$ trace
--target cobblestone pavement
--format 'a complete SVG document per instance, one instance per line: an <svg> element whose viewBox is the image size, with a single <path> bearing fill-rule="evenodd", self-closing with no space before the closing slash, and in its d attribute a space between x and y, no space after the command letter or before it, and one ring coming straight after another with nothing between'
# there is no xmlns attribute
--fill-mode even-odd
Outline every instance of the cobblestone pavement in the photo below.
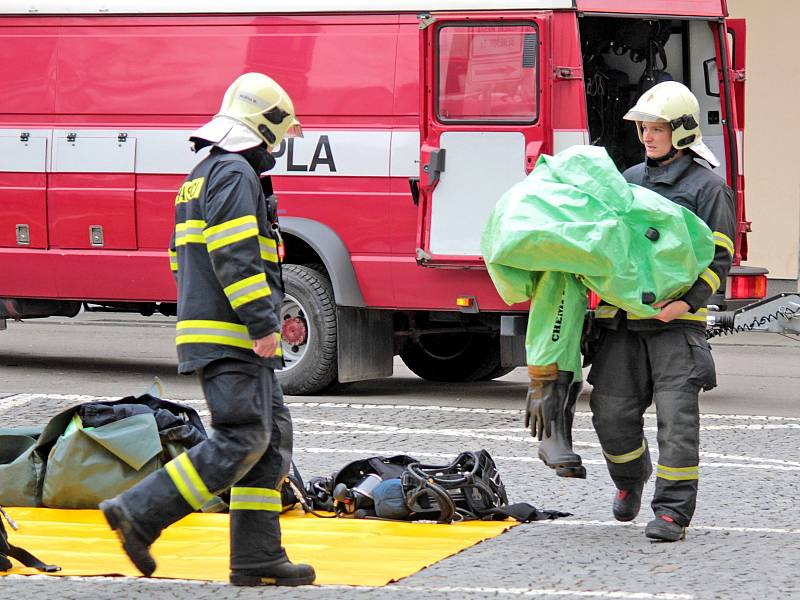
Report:
<svg viewBox="0 0 800 600"><path fill-rule="evenodd" d="M650 543L643 535L643 526L652 516L646 501L635 523L615 523L610 510L613 489L587 412L577 414L574 432L576 450L581 453L588 468L587 480L561 480L535 458L537 444L522 427L520 410L417 405L366 404L340 397L340 402L290 402L295 422L296 463L304 477L327 474L358 457L407 453L429 462L446 462L460 450L486 448L495 459L512 501L527 501L537 506L573 512L573 517L522 525L384 588L318 587L295 588L289 592L293 598L534 598L603 598L681 600L722 598L743 599L800 598L800 507L800 417L703 414L701 425L701 478L697 513L685 541L673 544ZM41 576L0 578L0 598L145 598L201 600L208 598L268 598L286 594L288 590L233 588L222 584L126 578L67 579ZM61 409L95 397L33 394L13 394L0 399L0 420L5 428L41 424ZM646 428L651 450L656 448L654 415L647 413ZM355 562L359 561L358 548L346 548ZM203 401L189 400L205 416ZM645 501L653 492L652 479L645 489Z"/></svg>

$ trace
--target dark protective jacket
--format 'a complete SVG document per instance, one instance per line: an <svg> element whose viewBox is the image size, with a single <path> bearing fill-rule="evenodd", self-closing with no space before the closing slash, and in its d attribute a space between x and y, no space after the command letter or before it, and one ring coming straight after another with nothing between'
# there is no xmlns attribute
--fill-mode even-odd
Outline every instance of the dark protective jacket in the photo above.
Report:
<svg viewBox="0 0 800 600"><path fill-rule="evenodd" d="M276 357L264 359L252 351L253 340L280 331L280 308L284 297L278 252L279 236L268 215L268 204L255 171L241 155L215 149L191 171L176 197L175 228L170 245L170 262L178 287L176 341L180 373L190 373L219 358L232 358L276 368L283 366L280 345Z"/></svg>
<svg viewBox="0 0 800 600"><path fill-rule="evenodd" d="M694 213L708 225L714 235L715 253L712 263L700 275L697 280L681 298L691 306L690 311L667 324L655 319L638 319L624 313L615 307L604 305L599 306L596 312L599 324L610 324L618 319L627 317L629 330L646 330L687 325L705 329L707 313L706 304L709 297L723 287L733 259L736 216L733 192L719 176L696 161L694 153L686 153L667 165L662 167L650 159L626 170L623 175L629 183L639 185L658 193Z"/></svg>

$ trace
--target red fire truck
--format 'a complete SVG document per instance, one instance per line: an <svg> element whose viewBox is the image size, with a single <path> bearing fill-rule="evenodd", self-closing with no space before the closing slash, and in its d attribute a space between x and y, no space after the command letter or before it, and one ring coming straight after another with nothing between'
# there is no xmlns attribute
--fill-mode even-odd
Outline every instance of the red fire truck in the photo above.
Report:
<svg viewBox="0 0 800 600"><path fill-rule="evenodd" d="M145 3L132 0L5 0L0 15L0 320L74 315L83 307L174 315L176 293L167 257L176 190L198 157L190 152L187 135L216 112L222 91L239 74L259 70L277 79L292 96L306 134L279 147L275 181L286 248L284 272L287 294L282 316L286 368L280 376L287 393L313 393L333 384L391 375L396 353L417 375L442 382L496 379L524 360L525 306L504 306L488 277L479 252L480 233L490 209L503 192L530 172L539 156L577 144L603 144L621 169L644 158L633 128L620 119L643 89L666 78L685 82L700 99L704 139L723 162L717 170L737 193L736 265L747 255L743 165L745 27L743 21L727 19L725 0L339 0L243 0ZM729 300L764 297L766 270L736 267L727 285Z"/></svg>

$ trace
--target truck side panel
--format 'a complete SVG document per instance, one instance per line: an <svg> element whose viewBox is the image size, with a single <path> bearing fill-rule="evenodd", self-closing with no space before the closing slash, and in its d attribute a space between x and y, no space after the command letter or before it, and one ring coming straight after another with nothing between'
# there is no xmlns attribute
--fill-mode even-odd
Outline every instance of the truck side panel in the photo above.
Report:
<svg viewBox="0 0 800 600"><path fill-rule="evenodd" d="M402 77L404 88L396 99L395 92L398 16L355 16L299 17L40 17L35 28L27 18L0 19L0 55L19 57L14 63L4 62L4 80L14 82L18 93L0 97L0 134L20 125L36 134L35 126L54 143L68 143L64 136L75 132L79 149L105 130L111 143L122 133L129 147L136 142L134 166L112 168L87 162L83 171L61 165L58 154L49 149L47 170L51 185L47 195L49 241L41 233L41 216L32 220L31 231L39 247L86 249L81 271L70 273L69 298L114 300L174 300L174 287L167 276L148 276L153 259L135 249L164 250L170 235L175 192L191 163L182 159L181 168L161 167L175 160L152 135L168 131L170 148L187 145L186 134L216 112L221 92L239 74L249 71L269 72L285 86L299 107L304 128L318 133L280 150L275 188L281 192L282 214L321 220L347 242L367 304L392 307L389 261L391 246L388 235L391 146L395 106L407 115L401 124L406 132L412 127L413 72ZM28 260L13 238L17 218L7 213L0 225L15 250L14 260ZM40 268L52 273L62 261L54 251L37 257L25 272ZM0 195L16 194L19 172L0 173ZM104 247L93 250L88 230L102 214ZM95 284L98 270L108 276L103 287ZM11 288L1 288L0 296L11 295ZM35 59L23 61L25 52ZM414 57L403 63L411 68Z"/></svg>

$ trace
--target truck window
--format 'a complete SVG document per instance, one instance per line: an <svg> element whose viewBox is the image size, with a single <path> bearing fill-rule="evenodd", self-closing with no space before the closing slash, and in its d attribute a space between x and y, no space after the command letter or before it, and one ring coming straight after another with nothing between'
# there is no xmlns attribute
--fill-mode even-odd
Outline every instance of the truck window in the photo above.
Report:
<svg viewBox="0 0 800 600"><path fill-rule="evenodd" d="M534 24L512 24L499 26L473 25L444 26L439 31L437 41L437 117L442 122L517 124L532 124L538 119L538 30Z"/></svg>

